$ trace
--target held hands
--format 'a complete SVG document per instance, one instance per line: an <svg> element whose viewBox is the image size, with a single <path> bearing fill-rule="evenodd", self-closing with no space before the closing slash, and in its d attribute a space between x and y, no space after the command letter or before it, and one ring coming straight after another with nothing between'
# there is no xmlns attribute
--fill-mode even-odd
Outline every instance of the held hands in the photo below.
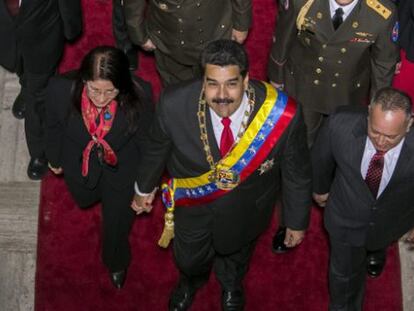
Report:
<svg viewBox="0 0 414 311"><path fill-rule="evenodd" d="M152 203L154 199L157 189L154 189L152 193L148 195L143 196L136 194L135 194L133 199L131 203L131 207L136 213L138 215L145 211L147 213L151 212L151 211L153 207Z"/></svg>
<svg viewBox="0 0 414 311"><path fill-rule="evenodd" d="M285 238L284 243L286 246L286 247L291 248L296 246L300 244L303 240L305 235L305 231L303 230L295 230L288 228L286 228L286 234Z"/></svg>
<svg viewBox="0 0 414 311"><path fill-rule="evenodd" d="M48 163L48 166L51 171L56 175L59 175L63 173L63 169L60 167L56 168L52 167L50 163Z"/></svg>
<svg viewBox="0 0 414 311"><path fill-rule="evenodd" d="M322 207L325 207L327 201L329 196L329 193L321 194L313 193L313 198L318 205Z"/></svg>
<svg viewBox="0 0 414 311"><path fill-rule="evenodd" d="M239 31L235 29L232 29L232 32L231 39L239 43L239 44L243 44L247 37L248 33L248 31Z"/></svg>
<svg viewBox="0 0 414 311"><path fill-rule="evenodd" d="M148 52L154 51L156 48L156 47L152 41L150 40L152 39L147 39L147 41L143 44L141 46L142 49Z"/></svg>

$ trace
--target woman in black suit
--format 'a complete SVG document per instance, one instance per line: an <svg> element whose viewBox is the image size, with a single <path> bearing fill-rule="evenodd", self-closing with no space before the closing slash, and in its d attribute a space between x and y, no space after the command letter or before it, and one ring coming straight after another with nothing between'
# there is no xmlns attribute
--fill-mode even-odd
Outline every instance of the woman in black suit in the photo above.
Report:
<svg viewBox="0 0 414 311"><path fill-rule="evenodd" d="M85 208L99 201L102 205L103 233L103 243L102 258L110 273L111 279L115 287L119 288L123 286L130 259L130 251L128 236L135 214L129 207L133 197L137 166L145 140L144 130L148 127L152 117L151 88L149 84L138 78L131 76L126 55L120 50L113 47L102 46L94 49L85 56L78 71L69 75L53 77L47 88L46 103L47 112L46 151L50 169L56 174L63 174L69 190L80 207Z"/></svg>

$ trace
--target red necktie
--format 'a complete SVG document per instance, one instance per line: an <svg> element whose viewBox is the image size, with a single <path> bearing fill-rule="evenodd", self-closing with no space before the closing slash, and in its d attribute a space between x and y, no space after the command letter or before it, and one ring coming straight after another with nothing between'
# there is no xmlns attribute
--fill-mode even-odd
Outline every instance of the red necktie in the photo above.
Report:
<svg viewBox="0 0 414 311"><path fill-rule="evenodd" d="M377 197L379 186L381 181L384 164L384 156L385 152L381 151L377 151L373 156L370 161L367 173L365 179L365 181L372 193L375 199Z"/></svg>
<svg viewBox="0 0 414 311"><path fill-rule="evenodd" d="M16 16L18 14L19 10L19 0L5 0L6 5L9 11L12 16Z"/></svg>
<svg viewBox="0 0 414 311"><path fill-rule="evenodd" d="M230 127L231 121L230 117L226 117L221 120L221 121L224 127L221 135L220 146L220 152L222 157L224 157L231 148L234 142L233 134Z"/></svg>

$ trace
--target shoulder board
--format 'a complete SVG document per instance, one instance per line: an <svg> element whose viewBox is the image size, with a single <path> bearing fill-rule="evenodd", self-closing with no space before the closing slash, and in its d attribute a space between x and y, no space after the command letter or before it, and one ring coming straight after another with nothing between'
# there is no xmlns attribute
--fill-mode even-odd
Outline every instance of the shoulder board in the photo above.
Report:
<svg viewBox="0 0 414 311"><path fill-rule="evenodd" d="M392 13L390 9L387 8L377 0L366 0L367 5L377 13L383 17L384 19L388 19Z"/></svg>

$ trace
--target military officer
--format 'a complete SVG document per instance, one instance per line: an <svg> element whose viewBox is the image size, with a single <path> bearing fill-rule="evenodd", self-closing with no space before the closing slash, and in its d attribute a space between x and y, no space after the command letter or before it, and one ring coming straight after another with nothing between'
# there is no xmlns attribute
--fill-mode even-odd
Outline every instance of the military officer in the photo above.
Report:
<svg viewBox="0 0 414 311"><path fill-rule="evenodd" d="M189 79L200 75L199 60L199 54L210 41L224 38L233 39L242 44L246 38L252 17L251 0L153 0L149 1L143 0L124 0L124 9L129 33L132 41L147 51L155 51L156 65L165 86L166 85Z"/></svg>
<svg viewBox="0 0 414 311"><path fill-rule="evenodd" d="M395 42L398 36L396 22L395 5L389 0L279 0L279 14L268 66L269 79L278 87L284 87L289 95L297 99L303 106L304 119L307 127L308 145L312 145L323 119L341 105L356 105L368 102L369 95L382 87L391 85L395 65L399 56L398 48ZM282 253L288 250L285 245L285 229L281 225L273 239L272 245L274 252Z"/></svg>
<svg viewBox="0 0 414 311"><path fill-rule="evenodd" d="M303 104L305 121L308 128L308 144L312 145L324 116L328 115L341 105L355 105L367 102L369 95L382 87L391 85L395 66L399 56L398 48L395 42L398 36L396 21L395 7L391 0L280 0L278 26L276 30L268 67L269 78L279 86L284 85L288 93Z"/></svg>

